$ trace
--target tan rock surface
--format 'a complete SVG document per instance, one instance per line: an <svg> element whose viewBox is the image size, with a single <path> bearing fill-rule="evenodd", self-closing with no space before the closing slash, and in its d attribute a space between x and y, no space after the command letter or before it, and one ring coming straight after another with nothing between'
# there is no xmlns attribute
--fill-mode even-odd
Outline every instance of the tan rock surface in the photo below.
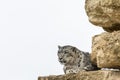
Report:
<svg viewBox="0 0 120 80"><path fill-rule="evenodd" d="M118 71L114 72L116 71L87 71L89 72L85 71L81 71L83 72L80 72L76 74L69 74L63 75L53 76L39 77L38 80L120 80L120 72Z"/></svg>
<svg viewBox="0 0 120 80"><path fill-rule="evenodd" d="M99 35L93 37L92 44L92 49L91 58L92 62L98 66L100 68L119 68L120 70L120 31L116 31L111 33L106 32Z"/></svg>
<svg viewBox="0 0 120 80"><path fill-rule="evenodd" d="M89 21L95 25L103 27L103 29L110 32L118 30L120 30L120 0L86 0L85 7L86 12L89 18Z"/></svg>

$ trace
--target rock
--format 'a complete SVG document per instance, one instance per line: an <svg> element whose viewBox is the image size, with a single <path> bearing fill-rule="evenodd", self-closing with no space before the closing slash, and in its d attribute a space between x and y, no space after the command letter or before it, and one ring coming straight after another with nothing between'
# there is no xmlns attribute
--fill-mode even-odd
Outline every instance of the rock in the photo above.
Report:
<svg viewBox="0 0 120 80"><path fill-rule="evenodd" d="M89 72L85 71L80 72L75 74L69 74L63 75L53 76L39 77L38 80L120 80L120 72L118 71L87 71Z"/></svg>
<svg viewBox="0 0 120 80"><path fill-rule="evenodd" d="M95 25L103 27L103 29L109 32L120 30L120 0L86 0L85 5L85 9L87 14L89 18L89 21Z"/></svg>
<svg viewBox="0 0 120 80"><path fill-rule="evenodd" d="M111 68L120 69L120 31L115 31L111 33L105 32L99 35L94 36L92 42L92 50L91 57L91 61L100 68Z"/></svg>

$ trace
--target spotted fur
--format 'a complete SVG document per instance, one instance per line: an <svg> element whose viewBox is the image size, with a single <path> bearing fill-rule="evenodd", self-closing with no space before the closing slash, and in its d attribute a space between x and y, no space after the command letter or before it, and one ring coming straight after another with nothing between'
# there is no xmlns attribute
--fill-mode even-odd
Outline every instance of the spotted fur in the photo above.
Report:
<svg viewBox="0 0 120 80"><path fill-rule="evenodd" d="M87 52L80 51L80 50L75 47L68 45L66 46L62 46L64 47L58 46L59 51L58 49L58 59L60 63L64 65L64 68L63 69L65 74L70 73L78 73L80 71L89 70L87 71L92 70L96 69L95 68L92 64L90 60L90 54Z"/></svg>

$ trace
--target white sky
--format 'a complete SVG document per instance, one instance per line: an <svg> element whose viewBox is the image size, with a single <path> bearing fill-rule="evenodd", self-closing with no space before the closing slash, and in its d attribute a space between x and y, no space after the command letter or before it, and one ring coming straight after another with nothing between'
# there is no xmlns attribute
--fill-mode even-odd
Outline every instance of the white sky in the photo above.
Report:
<svg viewBox="0 0 120 80"><path fill-rule="evenodd" d="M38 76L54 75L63 74L62 65L58 63L57 56L57 46L59 45L63 46L64 45L70 45L75 46L81 50L84 51L91 51L91 40L93 35L99 34L104 31L99 27L96 27L90 23L89 22L86 14L84 8L84 0L0 0L0 80L37 80Z"/></svg>

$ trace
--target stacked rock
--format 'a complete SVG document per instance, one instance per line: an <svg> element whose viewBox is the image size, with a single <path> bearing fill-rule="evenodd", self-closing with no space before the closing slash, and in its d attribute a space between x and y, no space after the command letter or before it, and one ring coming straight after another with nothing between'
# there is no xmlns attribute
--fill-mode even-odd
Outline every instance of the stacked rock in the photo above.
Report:
<svg viewBox="0 0 120 80"><path fill-rule="evenodd" d="M100 68L111 68L120 69L120 0L86 0L85 5L85 9L88 16L90 22L95 25L98 26L102 27L106 32L103 33L98 35L94 36L92 42L92 49L91 58L92 62Z"/></svg>

